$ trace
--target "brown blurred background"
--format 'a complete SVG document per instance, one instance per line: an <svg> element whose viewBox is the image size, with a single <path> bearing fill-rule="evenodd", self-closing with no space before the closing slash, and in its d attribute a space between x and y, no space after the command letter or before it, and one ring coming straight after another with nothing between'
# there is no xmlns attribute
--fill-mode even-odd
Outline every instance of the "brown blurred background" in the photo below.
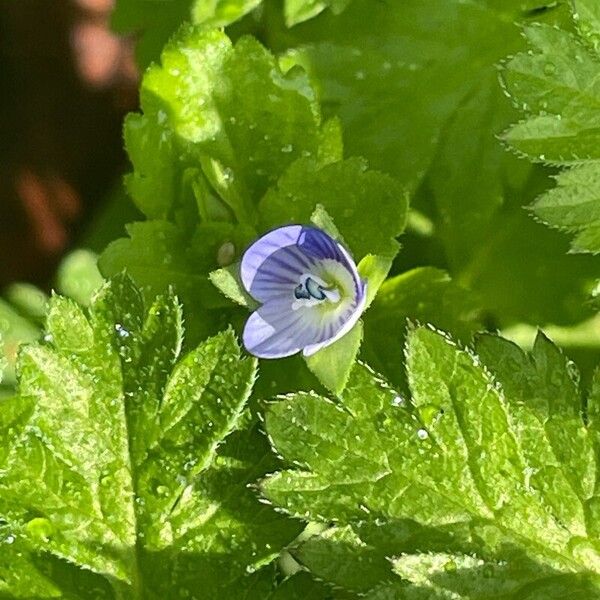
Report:
<svg viewBox="0 0 600 600"><path fill-rule="evenodd" d="M117 37L109 31L109 16L114 0L0 0L0 288L13 280L27 280L46 287L60 258L67 249L78 243L87 225L99 211L103 201L127 166L121 138L122 116L137 105L137 73L133 57L132 40Z"/></svg>

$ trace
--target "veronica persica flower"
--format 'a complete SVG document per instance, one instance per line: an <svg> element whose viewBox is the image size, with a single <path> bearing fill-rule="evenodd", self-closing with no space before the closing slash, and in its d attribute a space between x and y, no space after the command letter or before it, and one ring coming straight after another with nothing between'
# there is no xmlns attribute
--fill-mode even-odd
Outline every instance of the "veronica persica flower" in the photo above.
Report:
<svg viewBox="0 0 600 600"><path fill-rule="evenodd" d="M249 353L262 358L282 358L301 351L308 356L338 340L353 327L364 310L366 298L366 282L360 279L354 260L344 247L320 229L298 225L290 225L271 231L252 244L241 258L241 281L247 292L261 305L249 318L244 329L243 342Z"/></svg>

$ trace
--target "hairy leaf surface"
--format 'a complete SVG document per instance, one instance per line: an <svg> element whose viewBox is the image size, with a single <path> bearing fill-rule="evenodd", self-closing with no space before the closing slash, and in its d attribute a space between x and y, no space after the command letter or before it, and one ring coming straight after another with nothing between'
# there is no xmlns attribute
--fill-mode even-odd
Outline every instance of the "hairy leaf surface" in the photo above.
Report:
<svg viewBox="0 0 600 600"><path fill-rule="evenodd" d="M0 455L0 513L4 522L3 590L15 597L31 597L23 592L25 585L40 587L39 597L88 598L64 588L64 579L34 568L39 557L56 558L75 579L89 577L81 569L96 575L95 585L107 587L107 598L167 598L175 593L191 598L247 597L248 590L256 586L256 599L273 590L273 571L261 570L298 531L297 526L280 518L269 508L256 502L254 494L245 487L274 463L246 405L256 374L255 360L243 357L231 330L212 338L182 357L182 312L174 295L159 297L146 313L139 291L123 276L108 283L94 300L88 316L75 302L55 295L50 304L45 343L24 347L19 360L19 398L3 401L0 410L3 443Z"/></svg>
<svg viewBox="0 0 600 600"><path fill-rule="evenodd" d="M318 576L357 592L370 591L370 598L560 598L570 586L574 597L600 597L600 560L596 511L597 449L596 435L584 423L581 399L571 365L547 339L540 336L531 356L501 338L486 335L478 345L481 358L460 348L443 335L426 328L416 328L408 335L406 355L410 397L401 396L362 364L356 366L338 403L312 393L292 394L268 405L266 427L276 451L298 467L275 473L262 482L265 496L292 515L321 523L335 522L337 527L307 541L296 553ZM387 571L387 557L394 557L393 570L399 577L395 583Z"/></svg>

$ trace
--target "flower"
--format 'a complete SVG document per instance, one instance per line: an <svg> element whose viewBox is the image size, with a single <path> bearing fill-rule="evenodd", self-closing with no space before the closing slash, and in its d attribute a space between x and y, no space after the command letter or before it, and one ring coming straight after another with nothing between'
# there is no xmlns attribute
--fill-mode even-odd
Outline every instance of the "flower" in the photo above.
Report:
<svg viewBox="0 0 600 600"><path fill-rule="evenodd" d="M366 282L361 280L354 261L345 248L320 229L299 225L290 225L271 231L252 244L243 255L241 263L241 281L247 292L262 305L248 318L243 335L243 342L249 353L261 358L279 358L292 355L302 350L305 356L309 356L339 339L354 326L365 308L366 294Z"/></svg>

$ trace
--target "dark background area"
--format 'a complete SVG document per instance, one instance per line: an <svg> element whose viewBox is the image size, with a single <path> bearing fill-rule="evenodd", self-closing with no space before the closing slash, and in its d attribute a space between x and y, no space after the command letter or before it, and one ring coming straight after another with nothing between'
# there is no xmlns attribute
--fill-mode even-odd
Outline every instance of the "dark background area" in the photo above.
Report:
<svg viewBox="0 0 600 600"><path fill-rule="evenodd" d="M0 0L0 255L0 288L15 280L27 280L47 289L59 259L70 248L81 242L88 223L97 215L109 193L116 187L127 164L121 138L122 120L125 113L136 108L138 78L132 53L133 40L120 38L110 32L108 23L113 0Z"/></svg>

